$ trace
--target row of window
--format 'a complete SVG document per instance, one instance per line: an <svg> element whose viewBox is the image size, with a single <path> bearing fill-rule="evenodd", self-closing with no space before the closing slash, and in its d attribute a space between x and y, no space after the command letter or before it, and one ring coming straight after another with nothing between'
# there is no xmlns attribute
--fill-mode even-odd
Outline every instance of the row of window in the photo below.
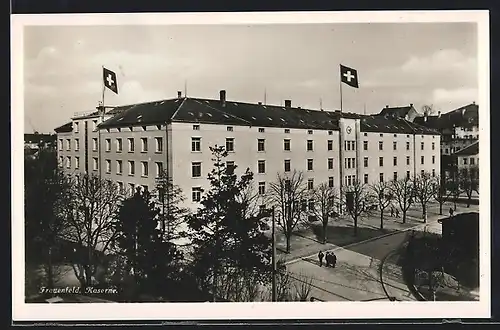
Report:
<svg viewBox="0 0 500 330"><path fill-rule="evenodd" d="M354 175L347 175L349 176L345 176L344 181L345 179L345 184L349 186L354 184L356 181L356 176ZM363 179L363 183L368 185L369 181L369 175L365 173ZM398 180L398 172L393 172L393 178L391 178L395 181ZM379 176L379 182L384 182L384 173L380 173ZM410 171L406 171L406 178L410 179ZM436 173L434 168L431 173L432 177L435 177ZM421 175L424 175L425 171L421 169Z"/></svg>
<svg viewBox="0 0 500 330"><path fill-rule="evenodd" d="M463 165L476 165L476 163L475 158L471 157L472 158L463 158Z"/></svg>
<svg viewBox="0 0 500 330"><path fill-rule="evenodd" d="M368 157L364 157L364 167L369 167L369 159ZM382 167L384 166L384 157L379 157L379 166ZM398 157L393 157L393 166L397 166L398 164ZM410 165L410 156L406 156L406 165ZM424 165L425 163L425 156L421 156L421 165ZM431 160L432 164L435 164L435 156L432 156ZM348 168L347 165L346 168Z"/></svg>
<svg viewBox="0 0 500 330"><path fill-rule="evenodd" d="M192 126L192 129L198 131L200 130L200 125L198 124L196 124ZM234 127L232 126L227 126L225 131L232 132L234 131ZM260 127L258 130L259 133L265 133L265 128ZM290 129L284 129L284 133L287 134L291 133L290 132ZM313 134L313 130L308 130L307 133L309 134ZM328 135L333 135L333 131L329 130L328 133Z"/></svg>
<svg viewBox="0 0 500 330"><path fill-rule="evenodd" d="M159 153L163 152L163 137L155 137L155 152ZM147 152L149 148L148 147L148 138L144 137L140 138L141 144L141 152ZM127 138L128 144L128 152L135 152L135 138ZM116 152L123 152L123 143L122 138L116 138ZM111 139L106 137L105 142L105 151L110 153L111 149ZM98 138L92 138L92 151L98 151ZM75 147L74 151L78 151L80 147L79 139L75 137L74 141ZM66 150L71 150L71 139L66 139ZM62 146L63 140L61 138L59 141L59 149L62 150Z"/></svg>
<svg viewBox="0 0 500 330"><path fill-rule="evenodd" d="M379 141L378 144L378 148L380 151L384 150L384 143L383 141ZM363 150L368 150L368 141L363 141ZM398 150L398 146L397 141L393 141L393 150ZM425 143L423 142L420 143L421 148L419 149L424 150L425 148ZM410 150L410 142L406 142L406 150ZM435 150L435 142L432 142L431 145L431 149L434 150Z"/></svg>
<svg viewBox="0 0 500 330"><path fill-rule="evenodd" d="M191 137L191 152L202 152L201 137ZM230 152L234 152L234 138L226 138L225 145L226 151ZM257 139L257 151L262 152L266 151L266 139ZM291 151L291 139L283 139L283 151ZM307 151L314 151L314 144L313 140L307 140L307 144L306 147ZM327 150L332 152L333 148L333 140L327 140Z"/></svg>
<svg viewBox="0 0 500 330"><path fill-rule="evenodd" d="M149 176L149 161L141 161L141 176L145 177ZM135 175L136 161L128 161L128 175L132 176ZM123 160L116 160L116 174L120 175L123 174ZM156 170L156 177L160 176L163 171L163 162L155 162ZM111 173L112 161L106 158L105 163L105 173ZM99 168L99 162L97 157L92 158L92 169L96 172ZM71 168L72 157L67 156L64 164L67 169ZM80 157L74 157L75 163L75 169L80 169ZM61 156L59 160L61 165L63 165L63 157Z"/></svg>

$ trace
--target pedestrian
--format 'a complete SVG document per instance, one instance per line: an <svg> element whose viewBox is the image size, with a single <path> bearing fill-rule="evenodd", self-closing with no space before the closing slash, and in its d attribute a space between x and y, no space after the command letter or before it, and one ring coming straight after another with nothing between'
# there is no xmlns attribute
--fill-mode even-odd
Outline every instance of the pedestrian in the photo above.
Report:
<svg viewBox="0 0 500 330"><path fill-rule="evenodd" d="M335 268L336 266L337 258L335 254L333 252L332 255L332 267Z"/></svg>
<svg viewBox="0 0 500 330"><path fill-rule="evenodd" d="M394 207L391 206L391 211L390 209L391 215L391 217L394 217Z"/></svg>
<svg viewBox="0 0 500 330"><path fill-rule="evenodd" d="M331 262L331 255L329 251L327 251L326 254L325 259L326 267L329 267Z"/></svg>
<svg viewBox="0 0 500 330"><path fill-rule="evenodd" d="M399 218L399 211L397 208L395 211L396 215L396 218Z"/></svg>
<svg viewBox="0 0 500 330"><path fill-rule="evenodd" d="M319 266L322 267L324 255L325 254L321 251L319 251L318 256L319 262Z"/></svg>
<svg viewBox="0 0 500 330"><path fill-rule="evenodd" d="M450 217L452 217L454 212L453 208L451 206L449 210Z"/></svg>

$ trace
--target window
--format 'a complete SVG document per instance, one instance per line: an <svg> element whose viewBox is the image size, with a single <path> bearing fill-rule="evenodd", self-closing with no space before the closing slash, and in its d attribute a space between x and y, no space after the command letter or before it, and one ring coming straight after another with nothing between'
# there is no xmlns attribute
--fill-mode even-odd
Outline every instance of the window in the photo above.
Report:
<svg viewBox="0 0 500 330"><path fill-rule="evenodd" d="M159 153L163 152L163 138L161 137L155 137L155 149L157 153Z"/></svg>
<svg viewBox="0 0 500 330"><path fill-rule="evenodd" d="M380 137L383 137L383 135L384 134L380 133Z"/></svg>
<svg viewBox="0 0 500 330"><path fill-rule="evenodd" d="M200 130L200 125L193 125L192 129L193 127L193 130Z"/></svg>
<svg viewBox="0 0 500 330"><path fill-rule="evenodd" d="M92 125L93 132L94 131L96 131L97 127L97 120L93 120Z"/></svg>
<svg viewBox="0 0 500 330"><path fill-rule="evenodd" d="M313 211L315 208L315 203L313 199L310 199L308 202L308 207L309 211Z"/></svg>
<svg viewBox="0 0 500 330"><path fill-rule="evenodd" d="M328 186L331 187L329 188L334 187L334 177L329 177L328 180Z"/></svg>
<svg viewBox="0 0 500 330"><path fill-rule="evenodd" d="M410 156L406 156L406 164L409 165L410 165Z"/></svg>
<svg viewBox="0 0 500 330"><path fill-rule="evenodd" d="M368 184L368 174L364 174L364 184Z"/></svg>
<svg viewBox="0 0 500 330"><path fill-rule="evenodd" d="M424 162L424 156L421 156L421 163L423 166Z"/></svg>
<svg viewBox="0 0 500 330"><path fill-rule="evenodd" d="M265 160L258 160L258 173L263 174L265 173Z"/></svg>
<svg viewBox="0 0 500 330"><path fill-rule="evenodd" d="M234 172L235 166L235 162L233 161L227 161L226 163L226 167L228 174L232 175Z"/></svg>
<svg viewBox="0 0 500 330"><path fill-rule="evenodd" d="M97 151L98 149L98 139L96 138L92 138L92 149L93 151Z"/></svg>
<svg viewBox="0 0 500 330"><path fill-rule="evenodd" d="M260 133L264 133L265 131L265 129L263 128L259 128L258 131Z"/></svg>
<svg viewBox="0 0 500 330"><path fill-rule="evenodd" d="M131 194L134 194L135 192L135 184L131 183L129 183L129 189Z"/></svg>
<svg viewBox="0 0 500 330"><path fill-rule="evenodd" d="M435 156L432 156L432 164L435 164Z"/></svg>
<svg viewBox="0 0 500 330"><path fill-rule="evenodd" d="M435 170L433 167L432 172L432 177L435 177Z"/></svg>
<svg viewBox="0 0 500 330"><path fill-rule="evenodd" d="M122 174L122 160L118 160L116 161L117 169L117 174Z"/></svg>
<svg viewBox="0 0 500 330"><path fill-rule="evenodd" d="M314 189L314 180L315 179L311 178L309 179L308 180L308 190L310 190Z"/></svg>
<svg viewBox="0 0 500 330"><path fill-rule="evenodd" d="M192 178L201 177L201 162L192 162Z"/></svg>
<svg viewBox="0 0 500 330"><path fill-rule="evenodd" d="M76 133L80 132L79 131L79 123L77 122L73 123L75 124L74 131Z"/></svg>
<svg viewBox="0 0 500 330"><path fill-rule="evenodd" d="M121 138L117 138L116 141L116 148L117 150L115 151L119 152L122 152L123 144L122 145L122 140Z"/></svg>
<svg viewBox="0 0 500 330"><path fill-rule="evenodd" d="M148 142L147 138L143 137L142 139L141 137L141 152L147 152L148 150Z"/></svg>
<svg viewBox="0 0 500 330"><path fill-rule="evenodd" d="M333 140L328 140L327 143L327 149L328 151L332 151L333 149Z"/></svg>
<svg viewBox="0 0 500 330"><path fill-rule="evenodd" d="M382 167L384 162L383 161L383 157L379 157L379 166Z"/></svg>
<svg viewBox="0 0 500 330"><path fill-rule="evenodd" d="M467 158L463 158L463 165L467 165L468 163L468 159Z"/></svg>
<svg viewBox="0 0 500 330"><path fill-rule="evenodd" d="M449 153L449 149L447 147L445 150L445 154L448 154Z"/></svg>
<svg viewBox="0 0 500 330"><path fill-rule="evenodd" d="M366 152L368 149L368 141L363 141L363 148Z"/></svg>
<svg viewBox="0 0 500 330"><path fill-rule="evenodd" d="M63 148L63 140L61 139L59 139L59 150L62 150Z"/></svg>
<svg viewBox="0 0 500 330"><path fill-rule="evenodd" d="M313 134L313 130L308 130L308 134Z"/></svg>
<svg viewBox="0 0 500 330"><path fill-rule="evenodd" d="M307 169L308 171L312 171L313 169L313 159L307 159Z"/></svg>
<svg viewBox="0 0 500 330"><path fill-rule="evenodd" d="M285 160L284 163L284 171L286 172L290 172L291 170L291 161L289 160Z"/></svg>
<svg viewBox="0 0 500 330"><path fill-rule="evenodd" d="M379 141L379 150L383 150L383 141Z"/></svg>
<svg viewBox="0 0 500 330"><path fill-rule="evenodd" d="M135 161L128 161L129 171L129 175L131 175L131 176L135 174Z"/></svg>
<svg viewBox="0 0 500 330"><path fill-rule="evenodd" d="M265 193L265 182L259 182L258 187L258 191L259 195L264 195Z"/></svg>
<svg viewBox="0 0 500 330"><path fill-rule="evenodd" d="M66 159L66 166L67 168L71 168L71 157L67 156Z"/></svg>
<svg viewBox="0 0 500 330"><path fill-rule="evenodd" d="M366 131L363 135L366 137L367 135Z"/></svg>
<svg viewBox="0 0 500 330"><path fill-rule="evenodd" d="M313 151L313 140L307 140L307 151Z"/></svg>
<svg viewBox="0 0 500 330"><path fill-rule="evenodd" d="M331 170L333 169L333 160L334 162L333 158L328 158L328 169Z"/></svg>
<svg viewBox="0 0 500 330"><path fill-rule="evenodd" d="M329 130L328 133L328 135L333 135L333 131Z"/></svg>
<svg viewBox="0 0 500 330"><path fill-rule="evenodd" d="M134 138L128 138L128 151L130 152L134 152L135 150L135 142Z"/></svg>
<svg viewBox="0 0 500 330"><path fill-rule="evenodd" d="M393 157L393 166L397 166L397 157Z"/></svg>
<svg viewBox="0 0 500 330"><path fill-rule="evenodd" d="M148 162L146 161L142 161L141 164L141 174L143 177L147 177L149 173L149 169Z"/></svg>
<svg viewBox="0 0 500 330"><path fill-rule="evenodd" d="M364 157L364 167L368 167L368 157Z"/></svg>
<svg viewBox="0 0 500 330"><path fill-rule="evenodd" d="M70 139L66 139L66 148L67 150L71 150L71 141Z"/></svg>
<svg viewBox="0 0 500 330"><path fill-rule="evenodd" d="M192 142L192 152L200 152L201 150L201 138L199 137L193 137L191 138Z"/></svg>
<svg viewBox="0 0 500 330"><path fill-rule="evenodd" d="M93 161L93 169L94 171L98 170L98 158L95 158L94 156Z"/></svg>
<svg viewBox="0 0 500 330"><path fill-rule="evenodd" d="M284 150L286 151L290 151L291 149L290 139L284 139Z"/></svg>
<svg viewBox="0 0 500 330"><path fill-rule="evenodd" d="M396 181L397 181L398 177L398 173L396 172L394 172L393 175L393 180Z"/></svg>
<svg viewBox="0 0 500 330"><path fill-rule="evenodd" d="M80 159L77 155L75 158L75 168L78 169L79 169L80 165Z"/></svg>
<svg viewBox="0 0 500 330"><path fill-rule="evenodd" d="M431 150L435 150L435 142L432 142L431 148L433 149Z"/></svg>
<svg viewBox="0 0 500 330"><path fill-rule="evenodd" d="M410 150L410 142L406 142L406 150Z"/></svg>
<svg viewBox="0 0 500 330"><path fill-rule="evenodd" d="M199 187L193 187L192 190L192 202L200 202L201 200L202 189Z"/></svg>
<svg viewBox="0 0 500 330"><path fill-rule="evenodd" d="M228 132L232 132L233 131L233 127L232 126L228 126L227 129Z"/></svg>
<svg viewBox="0 0 500 330"><path fill-rule="evenodd" d="M290 133L290 129L284 129L284 132L285 134L289 134Z"/></svg>
<svg viewBox="0 0 500 330"><path fill-rule="evenodd" d="M470 158L470 165L475 165L475 159L474 158Z"/></svg>
<svg viewBox="0 0 500 330"><path fill-rule="evenodd" d="M105 140L105 150L106 152L110 152L111 148L111 139L107 138Z"/></svg>
<svg viewBox="0 0 500 330"><path fill-rule="evenodd" d="M426 171L422 170L421 171L420 175L423 176L424 176L425 172Z"/></svg>
<svg viewBox="0 0 500 330"><path fill-rule="evenodd" d="M424 142L421 142L421 150L424 150Z"/></svg>
<svg viewBox="0 0 500 330"><path fill-rule="evenodd" d="M123 194L124 190L124 187L123 182L119 181L117 181L118 191L121 194Z"/></svg>
<svg viewBox="0 0 500 330"><path fill-rule="evenodd" d="M384 182L384 177L383 173L380 173L379 176L379 180L380 182Z"/></svg>
<svg viewBox="0 0 500 330"><path fill-rule="evenodd" d="M407 171L406 174L406 178L409 179L410 179L410 171Z"/></svg>
<svg viewBox="0 0 500 330"><path fill-rule="evenodd" d="M258 148L257 148L259 152L264 152L265 150L265 139L258 139Z"/></svg>
<svg viewBox="0 0 500 330"><path fill-rule="evenodd" d="M226 138L226 151L230 152L234 152L234 138Z"/></svg>
<svg viewBox="0 0 500 330"><path fill-rule="evenodd" d="M163 163L161 162L156 162L156 177L160 177L163 173Z"/></svg>

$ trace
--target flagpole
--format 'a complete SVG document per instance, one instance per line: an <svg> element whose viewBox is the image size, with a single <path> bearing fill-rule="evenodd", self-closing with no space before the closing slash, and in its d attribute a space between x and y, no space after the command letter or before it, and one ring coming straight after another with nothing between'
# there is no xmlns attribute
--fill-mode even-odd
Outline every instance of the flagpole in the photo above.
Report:
<svg viewBox="0 0 500 330"><path fill-rule="evenodd" d="M98 155L99 177L101 180L102 176L102 150L101 135L101 131L98 127L98 139L99 143L98 150ZM102 90L101 107L100 111L100 115L101 123L104 121L104 117L105 107L104 103L106 86L104 80L104 76L103 74L102 81L103 86ZM102 64L102 71L104 74L104 67Z"/></svg>
<svg viewBox="0 0 500 330"><path fill-rule="evenodd" d="M342 88L342 80L341 78L339 82L340 88L340 111L342 114L343 110L343 103Z"/></svg>

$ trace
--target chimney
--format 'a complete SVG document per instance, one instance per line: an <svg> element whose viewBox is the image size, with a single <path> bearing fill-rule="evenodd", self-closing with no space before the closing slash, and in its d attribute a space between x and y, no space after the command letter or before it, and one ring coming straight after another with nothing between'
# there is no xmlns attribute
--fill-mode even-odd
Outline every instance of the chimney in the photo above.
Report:
<svg viewBox="0 0 500 330"><path fill-rule="evenodd" d="M442 117L441 116L441 111L438 111L438 118Z"/></svg>
<svg viewBox="0 0 500 330"><path fill-rule="evenodd" d="M410 107L413 107L413 103L410 103Z"/></svg>
<svg viewBox="0 0 500 330"><path fill-rule="evenodd" d="M262 101L261 103L259 100L258 105L262 105Z"/></svg>
<svg viewBox="0 0 500 330"><path fill-rule="evenodd" d="M220 93L220 103L221 101L223 108L226 104L226 92L225 90L221 90Z"/></svg>
<svg viewBox="0 0 500 330"><path fill-rule="evenodd" d="M285 100L285 107L291 107L291 100Z"/></svg>
<svg viewBox="0 0 500 330"><path fill-rule="evenodd" d="M389 105L386 105L385 108L389 108Z"/></svg>
<svg viewBox="0 0 500 330"><path fill-rule="evenodd" d="M182 98L182 92L181 91L177 91L177 98L180 99Z"/></svg>

